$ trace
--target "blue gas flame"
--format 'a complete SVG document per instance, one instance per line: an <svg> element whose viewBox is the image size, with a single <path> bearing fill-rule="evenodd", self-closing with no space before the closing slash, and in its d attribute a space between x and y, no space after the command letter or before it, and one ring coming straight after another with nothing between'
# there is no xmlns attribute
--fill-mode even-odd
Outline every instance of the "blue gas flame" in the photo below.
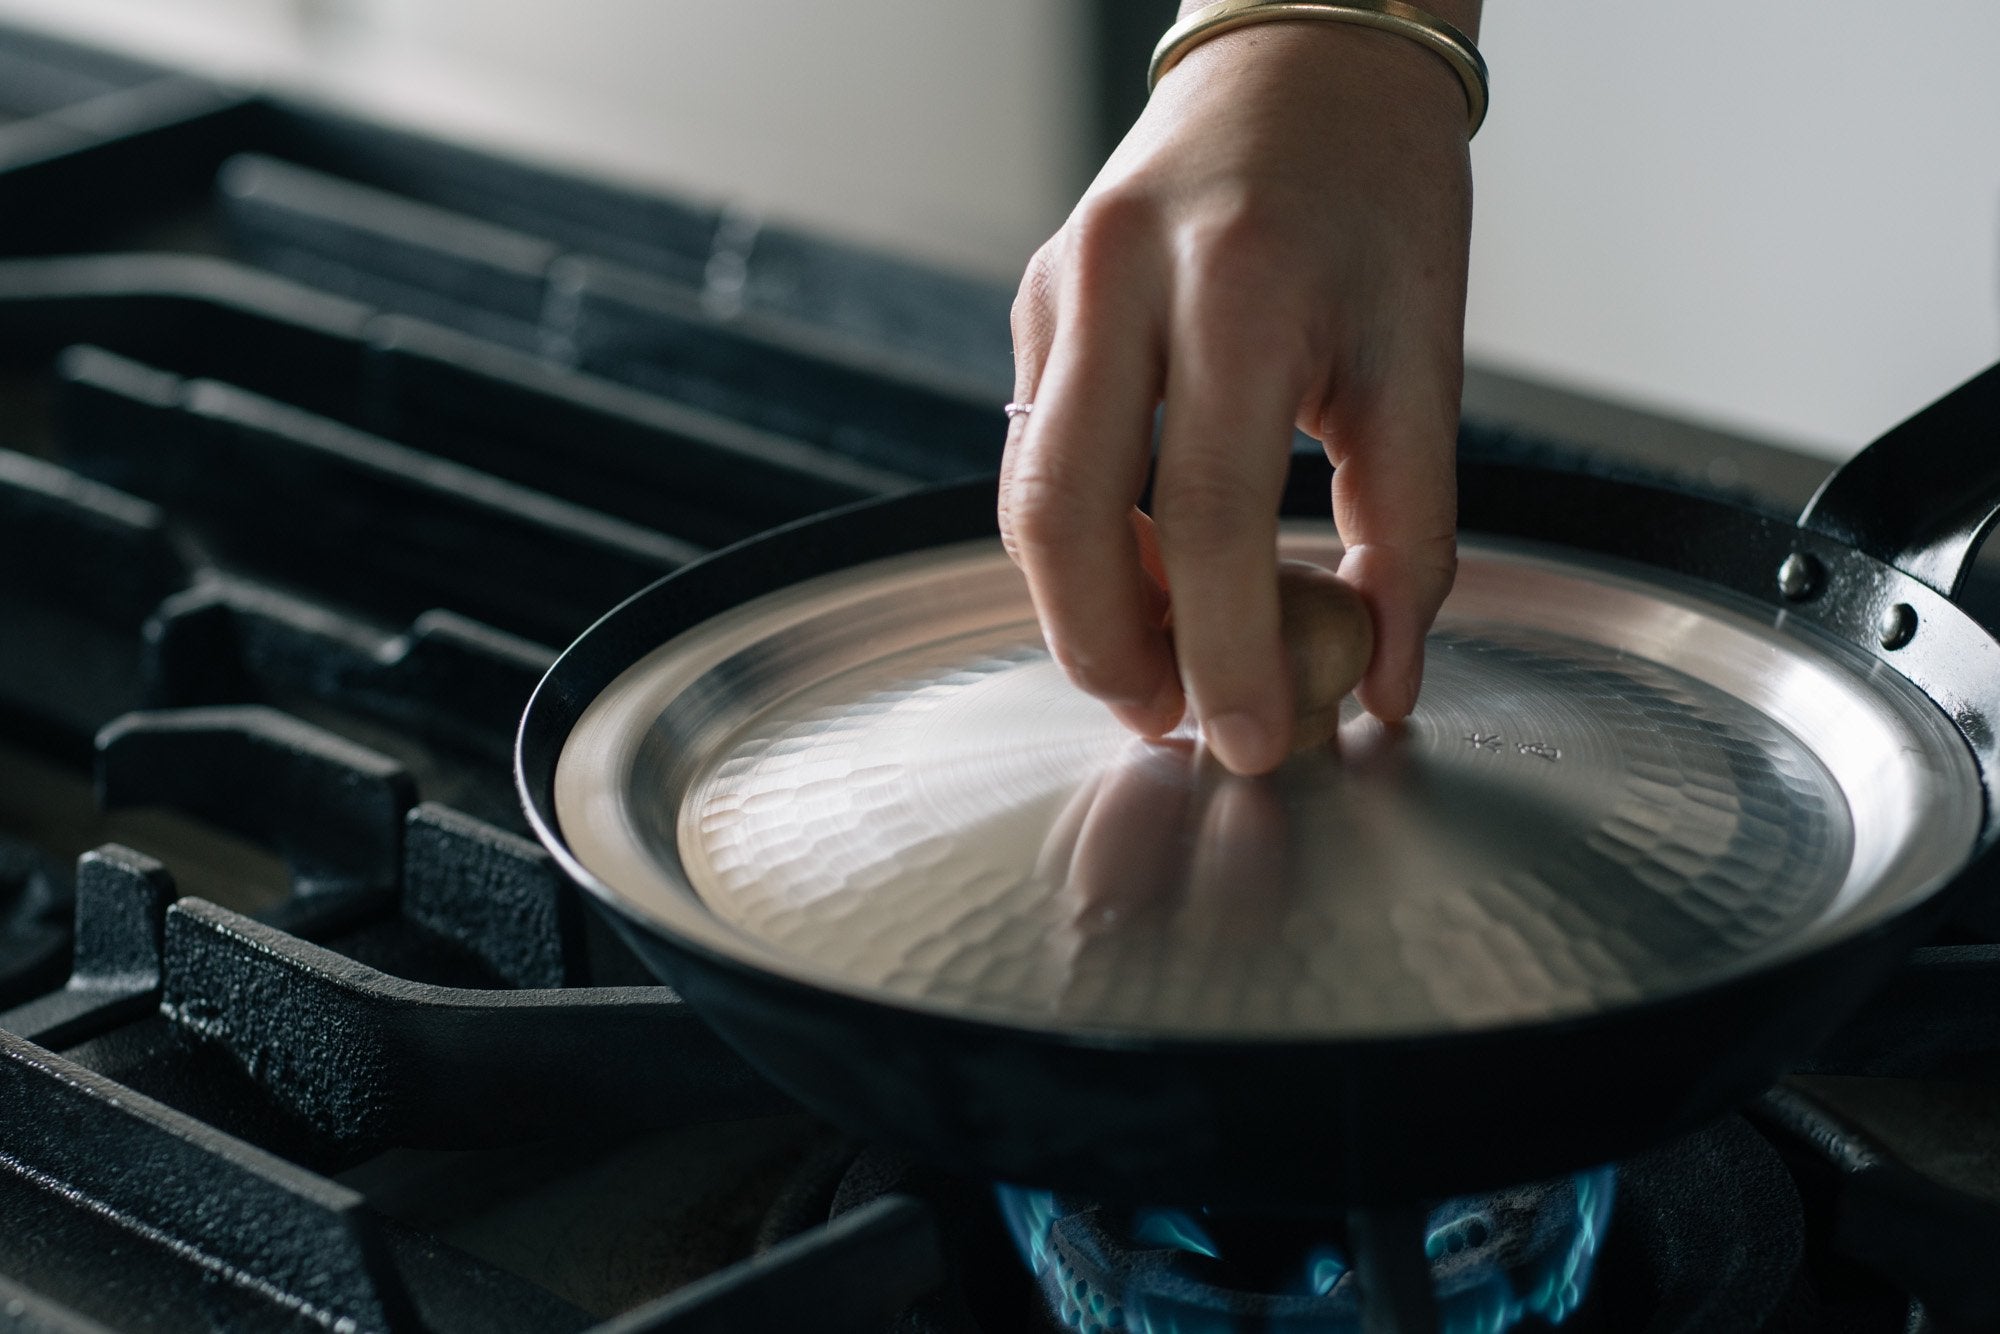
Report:
<svg viewBox="0 0 2000 1334"><path fill-rule="evenodd" d="M1213 1258L1218 1258L1218 1248L1197 1219L1183 1210L1146 1209L1136 1216L1133 1233L1135 1240Z"/></svg>
<svg viewBox="0 0 2000 1334"><path fill-rule="evenodd" d="M1572 1180L1574 1213L1567 1242L1533 1269L1509 1271L1495 1266L1439 1284L1440 1334L1504 1334L1532 1318L1550 1327L1561 1324L1581 1305L1612 1208L1614 1172L1608 1167L1577 1174ZM1001 1208L1022 1258L1039 1280L1058 1319L1079 1334L1234 1334L1252 1327L1228 1315L1194 1310L1148 1290L1135 1278L1119 1293L1106 1292L1070 1265L1051 1240L1060 1215L1057 1199L1048 1191L1002 1186L997 1189ZM1311 1315L1258 1319L1256 1330L1340 1334L1360 1327L1357 1306L1337 1293L1351 1271L1349 1259L1329 1243L1310 1252L1293 1292L1328 1301ZM1436 1262L1486 1243L1492 1224L1478 1199L1450 1201L1431 1212L1426 1235L1426 1253ZM1153 1208L1134 1215L1134 1243L1223 1260L1215 1241L1192 1212Z"/></svg>
<svg viewBox="0 0 2000 1334"><path fill-rule="evenodd" d="M1339 1253L1329 1246L1314 1252L1307 1260L1306 1288L1310 1295L1322 1297L1329 1295L1343 1276L1349 1272L1350 1266Z"/></svg>

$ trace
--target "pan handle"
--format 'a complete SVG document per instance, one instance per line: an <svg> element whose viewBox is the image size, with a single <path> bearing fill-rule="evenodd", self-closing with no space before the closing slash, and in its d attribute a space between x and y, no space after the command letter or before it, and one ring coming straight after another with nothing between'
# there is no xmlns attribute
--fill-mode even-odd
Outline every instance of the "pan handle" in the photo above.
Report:
<svg viewBox="0 0 2000 1334"><path fill-rule="evenodd" d="M2000 517L2000 365L1994 365L1882 435L1830 476L1807 504L1798 526L1829 537L1893 566L1949 598L1955 598L1985 537Z"/></svg>

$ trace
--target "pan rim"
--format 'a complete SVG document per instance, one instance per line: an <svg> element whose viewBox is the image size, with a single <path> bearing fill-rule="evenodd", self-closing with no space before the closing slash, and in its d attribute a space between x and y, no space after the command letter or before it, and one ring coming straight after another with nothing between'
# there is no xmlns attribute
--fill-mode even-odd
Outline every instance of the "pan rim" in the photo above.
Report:
<svg viewBox="0 0 2000 1334"><path fill-rule="evenodd" d="M1251 1031L1227 1033L1065 1027L926 1004L919 999L869 989L838 977L786 965L797 959L723 923L749 951L746 955L689 932L588 868L558 824L550 827L520 773L531 821L568 872L622 919L676 950L697 954L708 963L865 1007L882 1007L925 1020L1094 1050L1196 1052L1254 1045L1261 1049L1377 1048L1488 1040L1513 1032L1553 1033L1575 1026L1593 1026L1659 1006L1679 1004L1872 936L1935 901L1977 852L1980 769L1978 755L1951 726L1950 718L1921 687L1895 675L1907 703L1919 704L1939 737L1951 737L1950 751L1962 765L1962 817L1963 848L1942 860L1942 868L1903 892L1891 907L1810 945L1751 957L1735 967L1691 980L1687 985L1569 1013L1423 1030L1316 1035ZM1469 548L1532 550L1561 566L1576 567L1579 553L1591 557L1588 575L1628 578L1654 589L1691 585L1701 590L1697 600L1708 613L1771 615L1771 609L1740 592L1649 563L1585 552L1570 544L1469 531L1464 536ZM1847 672L1881 669L1852 645L1807 620L1795 620L1785 627L1839 662ZM676 888L705 913L697 890L683 876ZM850 572L872 563L864 558L835 572ZM537 691L538 697L561 668L561 661ZM582 725L580 711L569 732Z"/></svg>

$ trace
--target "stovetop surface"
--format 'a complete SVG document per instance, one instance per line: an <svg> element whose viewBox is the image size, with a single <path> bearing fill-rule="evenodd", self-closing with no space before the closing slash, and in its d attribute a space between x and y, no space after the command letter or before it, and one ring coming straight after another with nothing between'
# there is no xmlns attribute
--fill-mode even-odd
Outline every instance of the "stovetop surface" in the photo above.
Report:
<svg viewBox="0 0 2000 1334"><path fill-rule="evenodd" d="M508 772L515 720L553 654L617 599L717 547L811 512L993 467L1010 373L1005 292L765 223L746 212L618 190L30 36L0 31L0 991L0 1324L25 1329L1026 1330L1052 1322L984 1184L955 1180L831 1129L768 1087L644 971L526 834ZM1813 1064L1749 1110L1618 1168L1620 1201L1575 1329L1905 1331L2000 1322L1984 1259L2000 1239L2000 970L1995 917L1974 912L1928 949ZM1790 455L1476 372L1468 389L1467 451L1646 476L1792 510L1820 468ZM1563 441L1538 428L1563 419L1608 433Z"/></svg>

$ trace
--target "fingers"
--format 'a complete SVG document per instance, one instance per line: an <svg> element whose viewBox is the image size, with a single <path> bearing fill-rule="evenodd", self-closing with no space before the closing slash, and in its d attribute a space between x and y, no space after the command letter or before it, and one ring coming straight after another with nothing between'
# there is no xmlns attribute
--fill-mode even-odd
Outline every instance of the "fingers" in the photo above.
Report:
<svg viewBox="0 0 2000 1334"><path fill-rule="evenodd" d="M1298 299L1292 267L1273 267L1257 236L1169 237L1130 196L1096 199L1031 264L1014 309L1018 400L1035 409L1010 421L998 509L1004 542L1025 576L1051 651L1071 678L1144 736L1164 736L1191 704L1210 750L1236 774L1262 774L1282 763L1295 731L1293 683L1281 637L1275 514L1288 464L1292 422L1310 422L1338 466L1332 504L1346 547L1340 577L1362 597L1374 627L1374 651L1355 693L1370 713L1393 723L1416 705L1425 637L1455 573L1455 429L1462 354L1449 282L1392 287L1409 299L1394 321L1367 317L1379 291L1325 310ZM1144 482L1153 407L1164 398L1165 418L1153 507L1157 529L1131 507ZM1164 631L1167 590L1172 590L1172 640Z"/></svg>
<svg viewBox="0 0 2000 1334"><path fill-rule="evenodd" d="M1025 575L1051 652L1076 684L1109 704L1126 725L1149 736L1174 728L1182 712L1180 683L1162 624L1163 594L1144 568L1130 516L1148 465L1153 408L1159 393L1161 339L1153 265L1140 238L1127 235L1120 245L1071 237L1040 375L1032 381L1033 413L1016 419L1010 436L999 504L1003 540ZM1016 332L1031 357L1046 322L1031 310L1016 317ZM1047 311L1046 292L1036 309Z"/></svg>
<svg viewBox="0 0 2000 1334"><path fill-rule="evenodd" d="M1288 468L1292 425L1302 394L1299 370L1264 345L1254 312L1242 309L1237 291L1216 293L1198 282L1176 303L1173 354L1168 370L1165 417L1152 507L1173 607L1174 648L1185 688L1210 750L1235 774L1259 774L1278 766L1288 751L1294 705L1280 633L1276 545L1278 503Z"/></svg>
<svg viewBox="0 0 2000 1334"><path fill-rule="evenodd" d="M1424 638L1451 585L1456 566L1455 441L1461 372L1455 354L1432 359L1428 372L1414 359L1402 366L1398 380L1342 416L1342 425L1327 441L1336 466L1332 490L1334 516L1347 550L1338 573L1361 594L1374 620L1375 652L1355 693L1369 712L1388 723L1404 719L1415 707L1422 672Z"/></svg>

